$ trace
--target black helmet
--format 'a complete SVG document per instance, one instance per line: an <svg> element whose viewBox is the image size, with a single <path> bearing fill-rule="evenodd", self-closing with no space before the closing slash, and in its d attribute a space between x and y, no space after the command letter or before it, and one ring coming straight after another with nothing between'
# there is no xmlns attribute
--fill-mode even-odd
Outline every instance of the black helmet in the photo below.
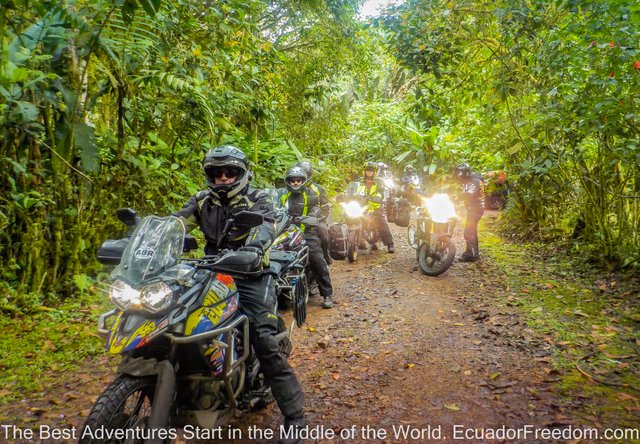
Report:
<svg viewBox="0 0 640 444"><path fill-rule="evenodd" d="M286 187L291 193L300 193L305 191L306 187L307 177L304 169L299 166L294 166L288 170L285 177ZM300 179L301 181L295 185L290 182L294 179Z"/></svg>
<svg viewBox="0 0 640 444"><path fill-rule="evenodd" d="M469 178L471 175L471 168L469 164L465 162L458 164L455 169L455 174L457 178L462 179Z"/></svg>
<svg viewBox="0 0 640 444"><path fill-rule="evenodd" d="M377 173L377 167L376 163L370 161L366 163L363 169L363 174L366 178L366 171L368 170L372 170L374 173L374 177Z"/></svg>
<svg viewBox="0 0 640 444"><path fill-rule="evenodd" d="M248 168L246 155L237 147L230 145L223 145L209 150L206 154L203 161L203 169L207 178L207 182L214 195L220 199L229 199L245 190L248 184L250 174ZM226 184L216 184L215 180L217 175L219 177L223 172L228 176L236 173L235 179L232 183Z"/></svg>
<svg viewBox="0 0 640 444"><path fill-rule="evenodd" d="M313 169L311 163L308 161L300 161L302 162L298 162L295 166L302 168L302 169L305 173L308 182L312 179L313 173Z"/></svg>

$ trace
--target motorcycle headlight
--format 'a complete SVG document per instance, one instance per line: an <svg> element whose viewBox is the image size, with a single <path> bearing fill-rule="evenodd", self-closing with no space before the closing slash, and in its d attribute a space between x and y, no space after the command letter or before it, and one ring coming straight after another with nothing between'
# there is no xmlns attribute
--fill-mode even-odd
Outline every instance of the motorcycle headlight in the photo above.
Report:
<svg viewBox="0 0 640 444"><path fill-rule="evenodd" d="M120 309L125 310L132 306L140 304L140 291L133 288L123 281L117 280L111 284L109 293L111 301Z"/></svg>
<svg viewBox="0 0 640 444"><path fill-rule="evenodd" d="M357 218L363 215L367 208L361 206L355 201L350 201L348 202L342 202L341 204L346 213L349 218Z"/></svg>
<svg viewBox="0 0 640 444"><path fill-rule="evenodd" d="M172 302L173 291L170 286L163 282L156 282L156 283L146 286L142 290L140 296L140 301L144 309L154 313L160 312L170 306Z"/></svg>
<svg viewBox="0 0 640 444"><path fill-rule="evenodd" d="M456 217L455 208L454 204L446 194L434 194L431 198L425 199L426 206L434 222L443 223L447 222L451 218Z"/></svg>

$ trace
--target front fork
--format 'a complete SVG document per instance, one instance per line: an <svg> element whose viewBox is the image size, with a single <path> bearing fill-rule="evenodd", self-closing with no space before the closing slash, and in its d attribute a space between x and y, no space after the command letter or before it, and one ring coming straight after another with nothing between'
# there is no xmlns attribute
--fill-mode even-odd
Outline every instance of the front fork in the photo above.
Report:
<svg viewBox="0 0 640 444"><path fill-rule="evenodd" d="M164 443L164 439L154 438L161 435L157 431L161 429L167 429L170 425L171 410L174 404L176 392L176 382L175 357L177 345L172 344L168 359L158 362L157 367L158 374L151 411L149 416L147 425L150 430L154 430L150 439L145 439L144 444L160 444Z"/></svg>

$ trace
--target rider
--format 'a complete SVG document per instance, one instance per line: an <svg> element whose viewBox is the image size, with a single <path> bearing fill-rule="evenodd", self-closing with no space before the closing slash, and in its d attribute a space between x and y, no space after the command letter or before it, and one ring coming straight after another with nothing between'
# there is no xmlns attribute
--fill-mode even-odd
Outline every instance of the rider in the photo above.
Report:
<svg viewBox="0 0 640 444"><path fill-rule="evenodd" d="M298 166L294 166L287 171L285 179L288 192L282 196L282 204L287 206L290 215L294 217L309 216L319 218L322 213L319 194L311 188L307 186L308 180L304 170ZM333 303L332 298L333 292L330 275L327 264L325 260L316 228L303 225L304 236L309 249L309 259L311 268L315 275L318 282L319 291L324 300L322 306L326 309L333 308Z"/></svg>
<svg viewBox="0 0 640 444"><path fill-rule="evenodd" d="M420 181L412 165L407 165L404 170L403 176L401 180L402 184L410 184L415 187L419 187L420 183Z"/></svg>
<svg viewBox="0 0 640 444"><path fill-rule="evenodd" d="M464 232L464 236L466 243L466 251L461 255L459 260L463 262L470 262L479 260L479 248L477 228L479 221L484 213L484 188L482 180L473 175L471 167L466 163L461 163L455 167L455 176L462 186L461 190L467 215Z"/></svg>
<svg viewBox="0 0 640 444"><path fill-rule="evenodd" d="M420 205L420 199L419 195L423 193L420 192L420 180L415 171L412 165L407 165L404 170L403 176L401 180L402 187L401 196L409 200L412 204L416 205Z"/></svg>
<svg viewBox="0 0 640 444"><path fill-rule="evenodd" d="M329 233L327 225L327 221L330 214L331 208L326 190L320 185L313 181L313 169L311 163L308 161L302 161L294 165L303 168L307 178L306 187L309 188L319 195L319 204L320 210L319 223L316 230L321 246L325 260L329 265L333 261L329 252Z"/></svg>
<svg viewBox="0 0 640 444"><path fill-rule="evenodd" d="M384 179L389 176L390 176L388 169L388 165L381 161L377 163L377 173L380 178Z"/></svg>
<svg viewBox="0 0 640 444"><path fill-rule="evenodd" d="M364 168L364 175L359 181L357 185L357 194L364 196L368 201L369 211L371 212L373 220L372 219L373 228L379 233L383 243L386 245L389 253L395 253L393 238L389 226L386 221L381 210L381 205L384 192L384 185L376 179L376 164L373 162L368 162Z"/></svg>
<svg viewBox="0 0 640 444"><path fill-rule="evenodd" d="M264 191L253 189L248 183L250 172L245 154L237 147L226 145L210 149L203 160L203 168L209 189L196 193L175 216L183 220L188 231L199 227L206 239L205 254L210 255L218 252L217 242L222 236L225 224L229 217L246 210L262 214L265 219L263 224L252 229L234 228L223 249L256 251L262 257L274 239L274 212L272 202ZM285 427L301 428L305 426L303 411L304 396L294 371L288 364L286 352L276 337L279 332L277 315L275 314L276 298L274 283L271 275L264 274L257 278L236 280L242 310L250 318L251 339L265 377L284 417Z"/></svg>

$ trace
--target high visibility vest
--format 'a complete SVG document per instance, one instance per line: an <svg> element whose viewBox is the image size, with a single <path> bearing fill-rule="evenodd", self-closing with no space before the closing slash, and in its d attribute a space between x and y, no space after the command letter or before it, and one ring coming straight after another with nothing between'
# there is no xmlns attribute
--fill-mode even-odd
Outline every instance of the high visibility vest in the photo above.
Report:
<svg viewBox="0 0 640 444"><path fill-rule="evenodd" d="M303 200L303 208L301 216L306 216L308 213L308 197L306 192L302 192ZM283 206L284 206L289 198L292 194L293 193L289 192L288 193L282 196L281 201ZM304 224L301 224L300 227L305 232L305 228Z"/></svg>
<svg viewBox="0 0 640 444"><path fill-rule="evenodd" d="M364 196L374 196L377 191L377 183L374 179L373 185L369 188L367 193L367 188L364 181L358 183L357 194ZM379 203L369 201L368 203L369 211L375 211L376 209L380 208L381 204Z"/></svg>

